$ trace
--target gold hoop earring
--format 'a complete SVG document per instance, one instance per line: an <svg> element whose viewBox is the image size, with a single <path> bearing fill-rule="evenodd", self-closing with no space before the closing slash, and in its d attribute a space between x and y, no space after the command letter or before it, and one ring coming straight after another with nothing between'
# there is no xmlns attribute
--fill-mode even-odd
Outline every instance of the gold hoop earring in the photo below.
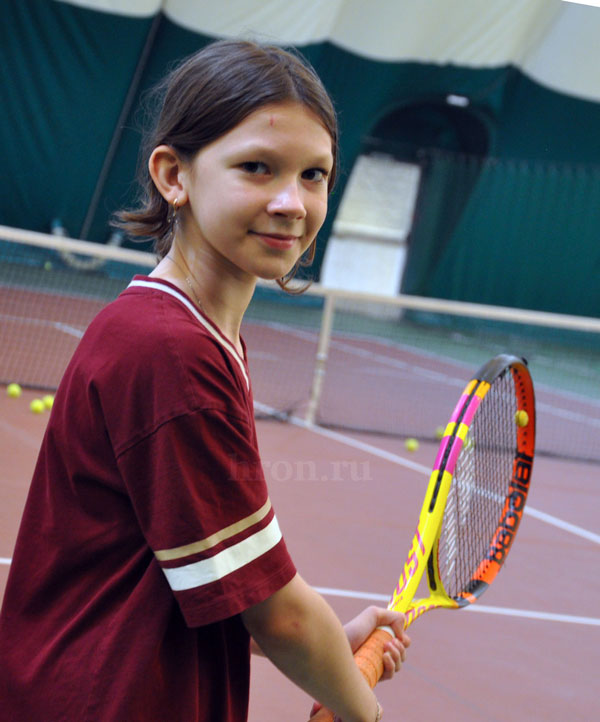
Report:
<svg viewBox="0 0 600 722"><path fill-rule="evenodd" d="M168 222L169 226L174 226L177 220L177 215L179 207L179 200L177 197L173 202L173 203L168 205Z"/></svg>

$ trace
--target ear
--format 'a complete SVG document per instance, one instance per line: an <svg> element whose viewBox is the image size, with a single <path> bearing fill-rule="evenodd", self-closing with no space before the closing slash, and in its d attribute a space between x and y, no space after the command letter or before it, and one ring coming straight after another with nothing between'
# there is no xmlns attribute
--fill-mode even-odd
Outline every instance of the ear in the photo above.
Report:
<svg viewBox="0 0 600 722"><path fill-rule="evenodd" d="M187 202L187 195L182 181L185 174L185 166L175 151L169 145L160 145L153 150L149 159L148 166L151 177L157 189L170 206L177 200L180 207Z"/></svg>

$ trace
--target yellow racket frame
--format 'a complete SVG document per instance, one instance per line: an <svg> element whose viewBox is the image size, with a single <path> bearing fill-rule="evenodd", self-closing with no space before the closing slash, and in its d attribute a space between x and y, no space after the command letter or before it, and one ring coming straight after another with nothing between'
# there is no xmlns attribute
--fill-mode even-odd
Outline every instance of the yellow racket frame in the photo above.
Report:
<svg viewBox="0 0 600 722"><path fill-rule="evenodd" d="M437 608L457 609L471 604L495 577L511 544L522 515L531 476L535 441L535 400L532 382L524 360L514 356L500 355L491 360L481 368L465 388L446 427L428 484L417 526L402 573L387 607L405 614L405 629L425 612ZM517 429L517 453L514 460L513 476L498 528L492 542L494 556L482 563L474 576L480 588L473 594L465 593L458 599L450 597L444 588L438 569L438 548L446 503L459 453L467 441L467 435L477 408L490 389L494 380L507 371L513 372L517 388L517 414L524 411L528 422L524 426L515 418ZM367 682L373 688L382 675L384 646L395 635L390 627L381 627L373 632L355 655L355 660ZM331 722L335 717L324 707L312 718L310 722ZM430 594L426 597L414 598L426 570ZM503 535L511 536L506 546L500 542Z"/></svg>

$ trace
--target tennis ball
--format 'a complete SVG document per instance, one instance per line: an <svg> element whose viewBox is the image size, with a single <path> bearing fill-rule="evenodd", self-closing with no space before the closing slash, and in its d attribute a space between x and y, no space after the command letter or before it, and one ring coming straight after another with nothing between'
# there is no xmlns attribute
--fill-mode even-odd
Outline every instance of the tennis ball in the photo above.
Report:
<svg viewBox="0 0 600 722"><path fill-rule="evenodd" d="M528 413L524 410L518 410L515 415L515 422L519 427L523 427L527 426L529 422L529 418Z"/></svg>
<svg viewBox="0 0 600 722"><path fill-rule="evenodd" d="M53 265L51 261L46 261L43 266L44 270L49 271L50 271L53 269Z"/></svg>
<svg viewBox="0 0 600 722"><path fill-rule="evenodd" d="M419 447L419 443L417 439L413 438L408 438L405 442L405 446L406 450L412 452L417 451Z"/></svg>
<svg viewBox="0 0 600 722"><path fill-rule="evenodd" d="M443 426L438 426L435 431L435 437L438 441L442 439L444 435L445 429Z"/></svg>
<svg viewBox="0 0 600 722"><path fill-rule="evenodd" d="M22 390L21 386L17 383L10 383L7 387L6 391L7 395L11 398L17 398L21 396Z"/></svg>
<svg viewBox="0 0 600 722"><path fill-rule="evenodd" d="M45 409L44 402L40 399L33 399L30 404L30 409L32 413L41 414Z"/></svg>
<svg viewBox="0 0 600 722"><path fill-rule="evenodd" d="M42 400L46 409L51 409L53 405L54 401L54 396L52 395L45 395Z"/></svg>

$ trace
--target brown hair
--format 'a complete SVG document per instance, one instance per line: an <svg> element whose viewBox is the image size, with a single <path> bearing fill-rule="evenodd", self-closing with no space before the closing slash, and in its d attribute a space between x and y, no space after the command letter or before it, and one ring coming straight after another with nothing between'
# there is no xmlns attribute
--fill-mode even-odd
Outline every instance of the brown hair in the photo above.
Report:
<svg viewBox="0 0 600 722"><path fill-rule="evenodd" d="M153 149L162 144L170 145L184 161L190 161L198 151L231 130L253 112L268 104L295 100L314 112L331 136L334 167L328 181L328 190L333 188L337 167L338 133L336 114L327 92L313 69L301 56L274 46L239 40L224 40L212 43L186 59L171 72L154 91L163 100L155 124L143 143L139 177L142 193L139 209L122 211L116 214L115 224L134 237L154 238L156 252L160 259L169 251L173 234L173 217L168 204L155 187L148 170L147 162ZM287 276L278 282L283 288L295 274L299 265L310 265L315 257L315 242Z"/></svg>

